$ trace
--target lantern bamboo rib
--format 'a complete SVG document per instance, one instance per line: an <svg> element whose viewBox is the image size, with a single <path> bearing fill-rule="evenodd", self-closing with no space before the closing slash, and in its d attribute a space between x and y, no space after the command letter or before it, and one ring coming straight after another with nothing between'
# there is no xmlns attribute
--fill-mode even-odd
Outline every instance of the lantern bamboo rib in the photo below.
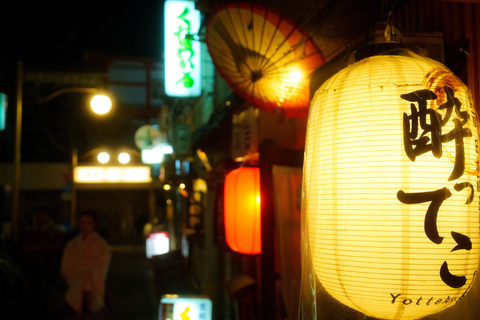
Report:
<svg viewBox="0 0 480 320"><path fill-rule="evenodd" d="M379 294L372 291L371 283L363 283L356 281L355 275L351 277L347 279L346 283L350 285L349 291L353 294L362 296L358 299L364 299L369 297L373 297L380 298L384 300L391 298L390 293L402 292L402 288L397 285L393 283L391 285L384 283L385 279L379 279L378 286L389 291L388 294ZM443 296L445 298L452 293L448 291L437 290L433 287L424 285L419 285L417 286L411 286L412 291L417 290L427 289L429 293L429 296ZM333 289L331 293L341 294L341 290L337 289ZM325 284L334 284L336 281L332 280L331 283L325 282ZM336 275L330 275L334 280ZM429 281L437 280L432 278L433 279L426 279ZM462 293L461 289L458 293Z"/></svg>
<svg viewBox="0 0 480 320"><path fill-rule="evenodd" d="M349 284L348 289L351 294L361 296L357 299L360 301L369 297L376 297L376 301L390 302L392 298L390 294L404 292L404 289L395 284L389 285L388 284L384 285L383 282L386 279L379 279L377 288L381 289L388 292L387 294L379 294L372 291L372 286L367 283L361 283L357 282L354 275L352 277L346 278L345 284ZM411 286L411 291L428 290L428 294L424 295L447 298L445 297L450 296L453 298L451 291L443 291L427 286L417 285L419 286ZM331 291L332 294L342 294L342 289L336 288ZM464 290L459 290L455 292L457 300L462 295ZM332 280L331 283L325 282L325 285L334 285L335 281ZM434 281L439 279L426 279L429 281ZM331 275L332 279L336 279L335 275ZM417 298L422 295L416 295ZM411 294L412 297L415 294Z"/></svg>
<svg viewBox="0 0 480 320"><path fill-rule="evenodd" d="M387 266L389 267L375 268L371 267L370 266L370 272L368 269L359 271L357 268L360 264L366 266L370 264L366 262L359 263L357 260L353 260L350 264L339 264L340 268L345 271L350 270L364 274L369 273L380 275L381 274L389 274L391 275L390 271L396 271L400 270L398 265ZM432 268L428 260L420 260L424 263L417 262L418 260L412 259L415 264L412 270L420 272L424 270L430 271L435 270L440 271L441 264ZM399 258L394 256L393 256L388 259L377 258L378 256L370 257L383 263L387 263L395 260ZM449 265L461 267L464 262L465 258L463 259L459 259L457 264L454 262L458 261L454 259L449 259ZM313 261L318 262L319 266L323 266L325 270L329 269L328 264L322 264L320 261L322 260L313 259ZM348 255L342 255L351 259L359 258L358 260L365 257L352 256ZM332 255L325 254L322 258L334 256ZM419 274L418 277L423 277L423 275ZM472 272L476 269L470 269ZM374 272L372 270L378 270ZM430 266L430 268L425 268Z"/></svg>

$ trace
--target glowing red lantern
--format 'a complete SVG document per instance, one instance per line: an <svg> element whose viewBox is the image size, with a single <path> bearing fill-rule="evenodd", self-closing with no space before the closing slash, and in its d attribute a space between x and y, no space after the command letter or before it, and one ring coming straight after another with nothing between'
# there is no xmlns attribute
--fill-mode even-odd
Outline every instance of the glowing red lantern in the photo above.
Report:
<svg viewBox="0 0 480 320"><path fill-rule="evenodd" d="M227 243L232 250L245 254L259 254L261 251L261 234L260 199L260 172L259 168L247 167L243 167L232 171L226 176L224 194L224 215L226 239Z"/></svg>

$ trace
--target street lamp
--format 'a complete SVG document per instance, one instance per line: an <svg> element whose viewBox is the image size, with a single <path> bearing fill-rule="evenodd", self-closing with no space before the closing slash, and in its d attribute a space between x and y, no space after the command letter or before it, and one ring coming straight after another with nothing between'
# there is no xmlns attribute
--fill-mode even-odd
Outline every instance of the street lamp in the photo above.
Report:
<svg viewBox="0 0 480 320"><path fill-rule="evenodd" d="M16 103L16 118L15 133L14 156L14 176L12 200L12 228L14 232L18 231L19 198L21 174L21 138L22 124L23 102L23 62L19 60L17 68L17 80ZM31 103L35 104L39 104L50 101L59 96L64 94L73 92L78 93L86 93L95 94L92 99L90 105L93 111L94 112L100 115L104 115L110 111L112 104L111 100L106 94L98 95L99 90L95 88L65 88L58 90L48 96Z"/></svg>
<svg viewBox="0 0 480 320"><path fill-rule="evenodd" d="M90 105L93 111L94 112L99 115L103 115L107 113L111 110L112 104L111 99L106 95L100 94L96 94L91 100Z"/></svg>
<svg viewBox="0 0 480 320"><path fill-rule="evenodd" d="M106 152L100 152L97 156L97 160L101 163L103 164L108 163L110 159L110 155Z"/></svg>
<svg viewBox="0 0 480 320"><path fill-rule="evenodd" d="M112 150L108 150L105 148L95 148L80 156L81 159L93 158L96 154L96 159L101 166L90 165L86 166L78 166L78 161L79 157L76 149L73 150L72 157L72 172L73 174L72 185L70 221L72 228L76 223L76 213L77 199L76 192L78 183L133 183L138 182L146 183L151 181L149 167L143 166L128 166L132 156L135 158L140 158L140 153L135 150L127 148L121 148L118 153L117 161L121 166L110 166L106 164L110 163ZM148 195L151 199L153 194Z"/></svg>
<svg viewBox="0 0 480 320"><path fill-rule="evenodd" d="M125 164L129 163L131 158L129 153L125 152L121 152L118 156L118 160L121 164Z"/></svg>

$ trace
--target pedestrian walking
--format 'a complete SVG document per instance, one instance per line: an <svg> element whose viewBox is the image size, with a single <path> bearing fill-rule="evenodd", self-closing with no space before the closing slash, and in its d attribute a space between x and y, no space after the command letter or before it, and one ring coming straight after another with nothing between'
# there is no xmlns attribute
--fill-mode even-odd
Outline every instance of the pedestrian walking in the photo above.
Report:
<svg viewBox="0 0 480 320"><path fill-rule="evenodd" d="M61 273L67 283L68 287L65 297L66 304L72 309L73 313L72 319L80 320L95 319L95 320L106 319L107 308L105 306L105 282L111 258L111 253L108 245L105 239L101 237L97 231L98 217L94 211L88 211L81 214L79 224L80 233L68 242L64 251L61 264Z"/></svg>

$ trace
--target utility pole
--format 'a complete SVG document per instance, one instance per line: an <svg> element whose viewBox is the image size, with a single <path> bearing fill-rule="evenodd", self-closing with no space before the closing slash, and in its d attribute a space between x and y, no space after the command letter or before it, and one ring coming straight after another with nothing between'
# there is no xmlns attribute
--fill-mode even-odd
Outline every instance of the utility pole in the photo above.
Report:
<svg viewBox="0 0 480 320"><path fill-rule="evenodd" d="M17 69L16 106L16 120L15 133L14 156L14 174L12 208L12 215L11 219L12 225L12 231L17 234L18 231L19 203L20 188L21 176L21 142L22 120L22 111L23 103L22 99L23 91L23 61L18 61Z"/></svg>

